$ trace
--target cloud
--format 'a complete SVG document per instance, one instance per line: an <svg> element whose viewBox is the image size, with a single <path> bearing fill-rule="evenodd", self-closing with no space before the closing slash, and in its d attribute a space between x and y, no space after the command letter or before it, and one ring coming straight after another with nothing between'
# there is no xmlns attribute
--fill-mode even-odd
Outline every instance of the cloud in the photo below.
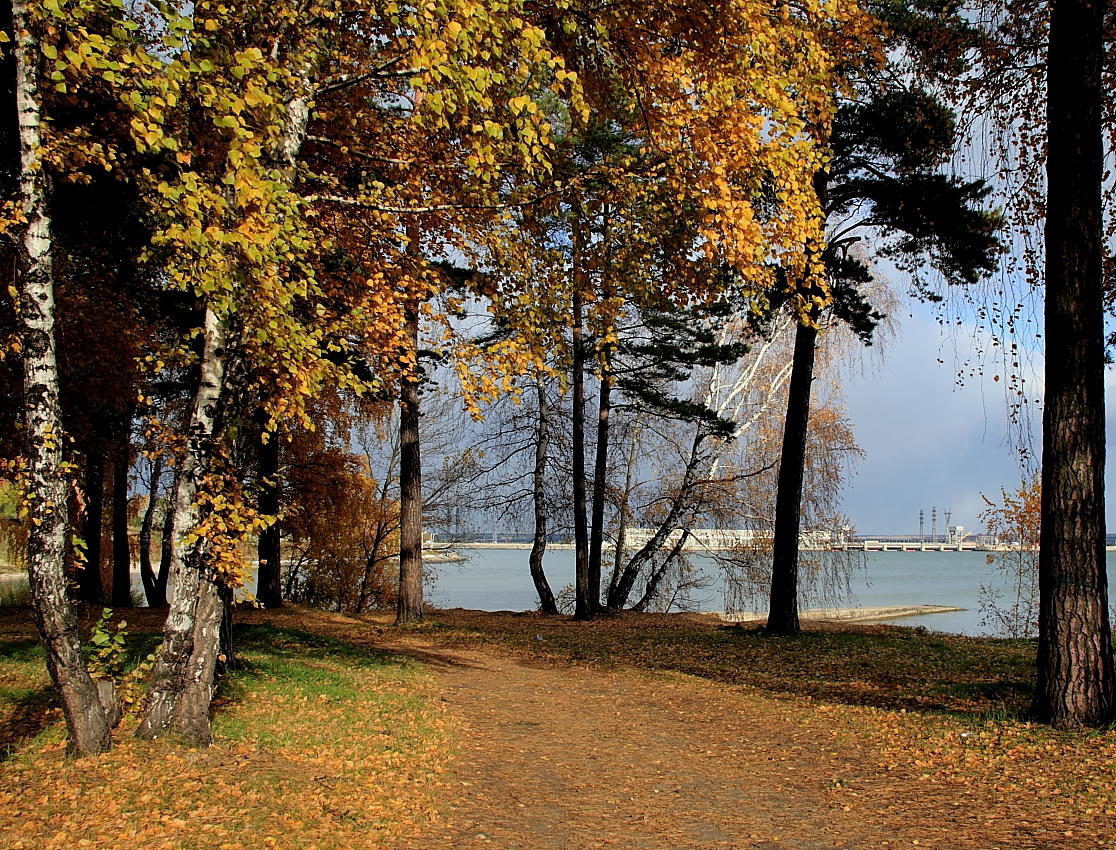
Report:
<svg viewBox="0 0 1116 850"><path fill-rule="evenodd" d="M981 493L996 497L1001 487L1015 490L1022 476L1019 446L1027 441L1026 432L1009 425L1009 398L1002 369L996 366L999 352L970 325L952 326L944 331L927 308L917 305L901 320L897 338L890 343L880 367L846 379L844 389L858 444L867 452L845 494L844 508L858 530L867 533L917 533L919 509L925 511L925 532L930 533L930 508L938 508L938 532L945 531L944 511L952 511L951 524L979 528L978 516L984 505ZM1022 374L1031 393L1039 391L1041 362L1028 368L1024 361ZM1031 403L1033 433L1037 440L1039 410Z"/></svg>

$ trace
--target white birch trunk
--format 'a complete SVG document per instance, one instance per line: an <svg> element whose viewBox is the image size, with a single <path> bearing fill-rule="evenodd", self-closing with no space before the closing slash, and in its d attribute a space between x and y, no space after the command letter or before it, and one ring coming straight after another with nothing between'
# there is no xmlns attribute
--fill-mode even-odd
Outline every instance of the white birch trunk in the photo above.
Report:
<svg viewBox="0 0 1116 850"><path fill-rule="evenodd" d="M202 747L211 743L209 709L215 687L215 673L221 650L221 625L231 593L212 571L204 539L185 547L182 540L198 526L197 495L212 462L213 449L222 440L220 413L229 366L225 323L211 310L207 310L198 390L193 403L187 452L176 492L172 563L169 584L172 597L160 655L157 661L143 717L136 733L141 738L152 739L168 734ZM301 79L303 91L288 101L283 131L273 155L290 186L294 184L296 163L305 139L309 118L309 67Z"/></svg>
<svg viewBox="0 0 1116 850"><path fill-rule="evenodd" d="M62 432L55 344L55 312L51 224L49 209L50 180L39 158L41 146L40 90L38 84L41 47L30 23L27 0L16 0L12 7L15 34L16 90L21 165L19 192L26 223L17 246L16 276L20 291L19 313L24 377L25 421L28 446L28 492L31 527L28 542L28 571L35 616L51 677L60 694L72 752L86 754L103 752L110 747L110 715L86 669L82 658L74 614L67 599L64 569L67 485L62 468Z"/></svg>
<svg viewBox="0 0 1116 850"><path fill-rule="evenodd" d="M154 670L144 714L136 734L142 738L154 739L168 732L202 746L210 742L208 708L212 697L215 666L219 648L221 614L220 591L208 562L204 539L185 546L185 537L196 528L199 518L195 499L211 464L215 441L219 440L218 420L226 369L226 338L222 320L210 309L205 314L203 349L199 369L199 382L192 406L187 449L178 478L173 507L174 515L169 584L171 602L165 626L162 648Z"/></svg>

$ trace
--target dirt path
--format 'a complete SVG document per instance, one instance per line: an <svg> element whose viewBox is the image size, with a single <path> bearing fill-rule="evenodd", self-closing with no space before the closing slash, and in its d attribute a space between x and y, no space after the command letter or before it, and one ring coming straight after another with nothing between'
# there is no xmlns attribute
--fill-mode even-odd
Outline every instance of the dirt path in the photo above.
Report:
<svg viewBox="0 0 1116 850"><path fill-rule="evenodd" d="M651 676L562 667L537 667L482 652L435 649L411 644L400 646L431 666L444 684L444 698L464 729L460 751L448 780L443 819L405 849L494 847L518 850L541 848L757 848L791 850L840 847L1037 848L1097 847L1058 833L1056 823L1038 827L990 815L979 789L921 787L917 776L880 770L877 754L861 748L855 728L832 728L823 705L800 705L683 676Z"/></svg>

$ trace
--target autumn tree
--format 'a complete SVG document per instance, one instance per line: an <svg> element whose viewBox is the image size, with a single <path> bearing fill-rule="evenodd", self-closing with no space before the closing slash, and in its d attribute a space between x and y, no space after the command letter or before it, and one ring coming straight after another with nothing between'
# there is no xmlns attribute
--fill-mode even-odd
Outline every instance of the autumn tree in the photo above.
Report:
<svg viewBox="0 0 1116 850"><path fill-rule="evenodd" d="M194 6L188 27L172 21L167 32L188 34L190 50L167 60L137 106L140 142L176 164L148 175L164 227L155 240L168 257L165 268L172 284L191 289L206 307L195 360L199 378L187 429L191 437L181 468L175 510L174 598L139 735L154 737L170 731L203 743L208 740L207 705L212 694L217 625L240 572L236 541L271 522L249 509L225 436L262 395L272 420L300 419L306 401L324 381L358 389L354 363L360 359L376 381L390 384L413 357L394 319L429 282L392 270L405 250L403 218L421 213L411 194L433 186L446 195L470 191L476 201L487 191L479 175L505 150L522 161L540 158L546 140L537 129L534 146L501 145L493 121L463 122L459 113L469 101L480 113L505 117L524 106L511 93L548 61L536 31L521 18L489 15L486 8L472 7L454 21L455 8L412 9L393 19L363 7L316 3L307 27L303 9L268 7L266 15L252 4ZM382 165L425 170L430 138L464 138L469 144L455 149L467 180L432 181L385 180L361 158L371 156ZM343 234L356 209L372 234L360 255L352 253ZM338 173L350 133L360 134L347 175ZM184 130L200 133L206 143L187 150L180 140ZM483 31L494 38L481 58L474 35ZM524 114L517 144L540 122ZM351 30L339 25L344 12L362 23ZM405 144L409 158L389 155L393 144ZM422 206L429 214L455 207L449 203ZM335 108L352 119L349 123L330 121ZM421 108L411 93L421 89L425 96Z"/></svg>
<svg viewBox="0 0 1116 850"><path fill-rule="evenodd" d="M284 445L285 486L281 490L284 532L290 561L286 587L287 595L297 602L325 609L359 613L371 607L385 607L394 602L396 591L395 577L387 566L389 553L398 551L398 503L380 498L381 486L372 476L363 456L348 450L345 424L352 424L348 416L333 416L314 430L298 429ZM332 403L320 409L338 412Z"/></svg>
<svg viewBox="0 0 1116 850"><path fill-rule="evenodd" d="M987 508L980 514L986 530L998 545L997 550L987 556L988 564L995 567L998 579L994 584L981 586L982 623L1009 637L1017 638L1032 637L1037 633L1038 617L1038 574L1041 492L1039 476L1035 475L1030 481L1023 481L1014 494L1001 489L1000 502L994 503L985 497ZM1006 581L1006 592L995 585Z"/></svg>
<svg viewBox="0 0 1116 850"><path fill-rule="evenodd" d="M610 7L592 12L593 31L573 15L555 12L551 26L569 67L577 69L586 86L589 121L572 125L560 141L568 146L568 193L554 196L550 218L563 234L548 245L549 257L565 270L565 282L549 273L542 304L562 303L575 339L571 340L572 388L577 445L584 445L582 364L592 364L610 391L607 363L613 336L608 327L626 303L638 303L653 278L664 282L662 294L679 307L716 298L721 280L733 278L757 299L787 283L796 287L810 275L808 254L802 247L817 238L810 178L823 153L802 130L810 121L828 122L834 57L846 47L823 42L821 32L832 27L854 41L863 23L856 10L842 10L839 21L814 8L774 15L753 3L719 2L715 14L682 13L674 6ZM597 500L592 522L576 531L578 554L577 617L591 617L599 603L599 547L589 544L591 526L601 529L603 500ZM588 504L582 451L574 448L573 488L576 502ZM795 274L780 277L766 260L768 249L779 251ZM607 435L608 392L599 393L598 431ZM596 330L594 349L587 351L585 326ZM763 213L757 199L769 194L776 204ZM514 305L498 304L500 315L514 314ZM655 262L671 273L645 273ZM586 504L574 510L575 522L589 510ZM608 442L599 442L603 462ZM728 274L707 273L723 266Z"/></svg>
<svg viewBox="0 0 1116 850"><path fill-rule="evenodd" d="M96 753L109 749L113 708L111 695L98 690L86 670L79 644L74 616L66 598L66 579L63 566L67 531L66 473L62 466L63 432L59 405L51 208L52 174L47 160L43 109L46 98L44 62L58 51L64 14L57 5L34 7L19 0L11 5L15 64L15 87L20 159L18 186L14 206L19 212L16 222L9 221L16 257L16 283L20 294L19 323L27 447L28 574L36 622L44 647L48 670L61 698L73 752ZM69 35L80 43L88 21L78 18L68 21Z"/></svg>

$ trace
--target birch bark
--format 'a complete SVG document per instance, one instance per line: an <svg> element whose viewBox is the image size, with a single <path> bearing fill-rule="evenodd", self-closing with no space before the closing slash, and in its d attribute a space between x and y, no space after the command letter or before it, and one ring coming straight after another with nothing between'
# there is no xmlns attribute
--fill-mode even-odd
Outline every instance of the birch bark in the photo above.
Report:
<svg viewBox="0 0 1116 850"><path fill-rule="evenodd" d="M222 632L231 598L230 589L220 580L210 562L207 541L190 539L199 522L197 494L212 465L214 450L223 438L222 408L226 394L225 382L231 368L227 321L208 307L205 312L203 345L199 366L199 381L190 416L187 448L175 494L170 579L171 599L162 648L154 670L148 698L136 736L152 740L168 733L194 745L205 746L211 742L209 708L215 689L215 676L222 653ZM271 155L289 187L294 184L297 160L307 132L313 63L306 62L297 78L296 88L287 101L282 131Z"/></svg>
<svg viewBox="0 0 1116 850"><path fill-rule="evenodd" d="M104 704L82 658L74 614L66 596L64 561L67 514L66 483L62 463L62 433L56 353L51 221L49 209L50 179L39 158L42 141L39 78L41 50L26 0L15 0L12 5L15 39L16 91L20 153L19 199L26 222L16 247L16 274L20 295L19 313L25 400L25 423L28 446L28 492L29 506L28 573L35 620L43 644L48 670L59 693L69 733L69 750L76 754L95 754L110 749L111 707ZM109 690L105 702L112 700Z"/></svg>

